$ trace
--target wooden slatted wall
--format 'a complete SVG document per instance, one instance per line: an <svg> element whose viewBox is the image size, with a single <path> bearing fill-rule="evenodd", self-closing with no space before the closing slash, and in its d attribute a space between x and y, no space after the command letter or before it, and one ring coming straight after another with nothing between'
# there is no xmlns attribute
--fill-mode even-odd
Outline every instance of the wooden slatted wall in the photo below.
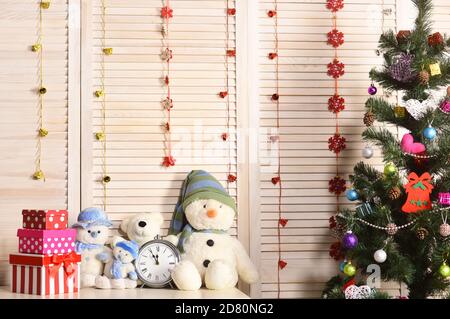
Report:
<svg viewBox="0 0 450 319"><path fill-rule="evenodd" d="M335 212L335 198L328 191L328 180L333 176L335 169L335 156L328 149L327 140L335 132L335 121L332 113L327 111L327 101L334 91L333 80L326 75L326 66L333 58L333 48L326 45L326 33L332 29L331 13L325 7L326 1L318 0L299 1L295 0L280 0L278 6L280 62L280 98L281 120L280 136L281 144L281 178L283 182L282 211L283 217L289 219L287 226L281 230L281 243L282 257L289 264L281 273L281 298L319 298L325 282L338 271L337 265L328 255L329 246L332 241L328 227L328 219ZM341 95L346 98L346 110L340 114L341 131L347 140L347 149L341 154L340 171L347 179L355 163L362 160L361 150L364 146L360 135L363 129L364 103L368 97L367 89L369 85L368 72L374 66L382 62L375 52L381 28L382 0L346 0L344 9L338 13L338 29L344 32L346 43L338 49L340 58L346 65L346 75L339 81ZM267 136L276 125L276 105L269 99L275 91L275 63L266 57L274 48L273 21L267 15L267 11L273 9L273 0L260 0L258 9L259 61L259 81L260 125L263 130L260 136L261 210L261 270L262 274L261 297L277 297L277 200L277 187L270 182L276 171L275 149ZM395 0L384 0L384 9L392 9L392 14L385 17L385 28L395 28ZM379 166L382 154L377 150L373 158L365 161ZM398 294L398 285L387 286ZM349 204L343 197L344 208Z"/></svg>
<svg viewBox="0 0 450 319"><path fill-rule="evenodd" d="M67 207L67 158L68 66L68 9L67 0L53 0L50 8L44 12L43 43L45 53L43 66L46 86L49 92L45 95L44 117L45 127L51 132L42 142L43 155L42 168L46 174L46 182L32 180L35 167L38 123L38 68L39 62L37 53L31 51L31 45L36 42L38 33L39 0L24 0L20 1L0 0L0 44L2 48L0 52L0 155L0 242L0 285L7 283L7 262L8 254L17 250L16 230L21 226L21 209L26 208L58 208L63 209Z"/></svg>
<svg viewBox="0 0 450 319"><path fill-rule="evenodd" d="M171 89L174 106L172 113L172 135L176 165L170 168L161 167L164 137L161 126L164 122L164 112L159 102L165 97L165 88L162 81L164 64L160 57L162 50L161 20L160 12L162 1L136 0L132 1L106 0L106 45L113 48L114 54L106 57L107 135L107 167L112 180L108 185L107 212L117 227L123 218L135 213L154 211L164 213L167 228L176 202L183 179L191 169L204 169L213 174L226 186L228 150L220 135L226 131L226 102L217 95L226 85L225 61L226 43L226 1L170 1L175 16L170 20L170 45L174 55L171 64ZM92 184L83 191L84 207L89 204L100 206L103 202L103 188L101 184L101 143L92 140L92 149L83 149L88 157L92 156L91 174L88 169L84 176L85 183ZM101 31L101 1L95 0L92 4L91 40L92 44L92 83L89 89L93 93L100 85ZM231 147L232 174L236 174L236 144L235 61L231 58L230 67ZM92 109L92 127L88 135L100 129L101 119L100 102L89 92ZM230 48L235 46L234 17L230 17ZM236 197L236 183L230 185L230 193ZM234 1L230 1L230 7L234 7Z"/></svg>

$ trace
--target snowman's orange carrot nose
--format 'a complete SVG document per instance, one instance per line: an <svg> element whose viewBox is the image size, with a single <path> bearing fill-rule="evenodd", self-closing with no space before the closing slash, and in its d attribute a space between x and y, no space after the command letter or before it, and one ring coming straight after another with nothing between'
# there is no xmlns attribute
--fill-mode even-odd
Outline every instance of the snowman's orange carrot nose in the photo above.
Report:
<svg viewBox="0 0 450 319"><path fill-rule="evenodd" d="M213 209L207 211L207 216L211 218L213 218L217 216L217 211Z"/></svg>

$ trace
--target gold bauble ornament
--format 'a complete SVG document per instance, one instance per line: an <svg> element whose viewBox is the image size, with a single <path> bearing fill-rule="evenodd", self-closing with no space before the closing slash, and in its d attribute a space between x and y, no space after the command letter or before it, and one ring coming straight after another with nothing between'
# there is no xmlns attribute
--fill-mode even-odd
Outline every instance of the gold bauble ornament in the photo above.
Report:
<svg viewBox="0 0 450 319"><path fill-rule="evenodd" d="M42 9L48 9L50 6L50 1L41 1L40 6Z"/></svg>
<svg viewBox="0 0 450 319"><path fill-rule="evenodd" d="M36 180L39 180L44 179L44 174L42 170L38 170L33 174L33 178Z"/></svg>
<svg viewBox="0 0 450 319"><path fill-rule="evenodd" d="M38 52L42 47L41 44L35 44L31 46L31 50L34 52Z"/></svg>
<svg viewBox="0 0 450 319"><path fill-rule="evenodd" d="M102 182L105 184L109 183L111 181L111 177L107 175L103 177Z"/></svg>
<svg viewBox="0 0 450 319"><path fill-rule="evenodd" d="M40 128L38 132L39 136L42 137L46 137L48 134L49 133L48 130L44 129L45 128Z"/></svg>
<svg viewBox="0 0 450 319"><path fill-rule="evenodd" d="M102 90L96 90L98 91L94 91L96 92L94 93L97 98L98 96L98 98L103 96L104 95L104 91Z"/></svg>
<svg viewBox="0 0 450 319"><path fill-rule="evenodd" d="M391 177L395 176L398 172L398 170L396 166L392 163L389 163L385 165L384 170L384 175L387 177Z"/></svg>
<svg viewBox="0 0 450 319"><path fill-rule="evenodd" d="M39 90L39 94L41 94L42 95L47 93L47 89L45 87L41 87Z"/></svg>
<svg viewBox="0 0 450 319"><path fill-rule="evenodd" d="M106 55L112 55L113 53L113 48L103 48L103 53Z"/></svg>
<svg viewBox="0 0 450 319"><path fill-rule="evenodd" d="M101 141L105 139L105 135L104 132L97 132L95 135L97 140Z"/></svg>

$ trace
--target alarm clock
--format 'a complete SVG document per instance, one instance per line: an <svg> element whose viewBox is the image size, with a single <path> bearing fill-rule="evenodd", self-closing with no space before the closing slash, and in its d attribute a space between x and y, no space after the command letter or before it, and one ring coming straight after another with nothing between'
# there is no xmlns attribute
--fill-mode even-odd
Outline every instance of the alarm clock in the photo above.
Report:
<svg viewBox="0 0 450 319"><path fill-rule="evenodd" d="M153 288L160 288L171 284L172 280L171 274L174 267L180 260L180 253L176 246L169 242L157 236L154 240L149 241L142 246L139 251L138 256L135 261L136 272L138 277L143 283L143 285Z"/></svg>

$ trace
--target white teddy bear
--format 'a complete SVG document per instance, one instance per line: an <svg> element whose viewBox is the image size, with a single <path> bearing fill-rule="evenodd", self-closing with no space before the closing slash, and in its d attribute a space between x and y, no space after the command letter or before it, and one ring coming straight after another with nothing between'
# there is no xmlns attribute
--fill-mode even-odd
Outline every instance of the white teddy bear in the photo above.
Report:
<svg viewBox="0 0 450 319"><path fill-rule="evenodd" d="M176 265L172 273L172 278L177 287L182 290L197 290L204 284L209 289L222 289L234 287L237 283L239 278L248 283L255 283L258 279L258 273L242 245L238 240L226 233L232 227L236 211L236 204L219 182L206 171L191 171L184 183L180 198L177 204L171 224L170 235L166 239L177 245L182 254L180 263Z"/></svg>
<svg viewBox="0 0 450 319"><path fill-rule="evenodd" d="M95 282L97 288L106 289L126 289L135 288L137 285L137 275L133 261L135 260L138 254L139 248L138 244L134 241L127 241L120 237L115 237L111 244L113 249L112 254L106 252L99 255L98 258L105 263L104 274L103 276L97 276Z"/></svg>
<svg viewBox="0 0 450 319"><path fill-rule="evenodd" d="M128 239L133 240L138 243L140 247L147 242L154 239L158 235L160 235L160 230L163 223L163 217L161 213L142 213L129 217L122 221L120 225L120 230L127 235Z"/></svg>
<svg viewBox="0 0 450 319"><path fill-rule="evenodd" d="M109 228L113 225L107 218L105 213L100 208L87 208L78 215L77 223L72 226L77 228L76 248L76 252L80 254L82 258L80 275L81 287L91 287L95 286L95 278L103 273L104 265L97 257L100 253L110 252L109 248L104 245L108 242L109 232Z"/></svg>

